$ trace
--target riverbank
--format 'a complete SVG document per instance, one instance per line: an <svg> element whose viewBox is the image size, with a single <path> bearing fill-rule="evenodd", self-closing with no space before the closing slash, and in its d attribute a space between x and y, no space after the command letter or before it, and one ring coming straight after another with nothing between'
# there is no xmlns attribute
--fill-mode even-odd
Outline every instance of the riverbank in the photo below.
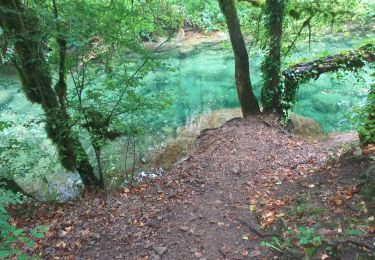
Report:
<svg viewBox="0 0 375 260"><path fill-rule="evenodd" d="M48 204L29 208L28 217L16 216L14 221L20 225L52 224L45 239L39 241L37 251L44 251L44 258L56 257L86 259L110 258L115 259L231 259L270 259L276 256L287 259L291 256L299 258L305 253L303 244L282 244L281 251L273 251L271 247L261 247L261 242L268 239L270 231L281 241L287 241L287 235L301 227L311 231L314 236L321 236L321 245L335 244L339 241L349 245L326 251L326 247L316 244L315 259L321 259L329 255L339 257L346 255L357 257L371 257L371 252L366 249L374 242L371 227L373 204L362 196L357 174L367 171L373 164L374 148L363 150L349 148L357 140L355 135L348 134L331 136L312 142L287 134L273 117L252 117L245 120L239 119L232 120L217 128L204 131L197 140L197 150L187 159L174 166L165 176L150 183L144 183L139 186L124 188L116 192L87 194L78 202L61 206ZM351 230L359 230L360 236L351 236ZM277 230L280 220L283 225Z"/></svg>

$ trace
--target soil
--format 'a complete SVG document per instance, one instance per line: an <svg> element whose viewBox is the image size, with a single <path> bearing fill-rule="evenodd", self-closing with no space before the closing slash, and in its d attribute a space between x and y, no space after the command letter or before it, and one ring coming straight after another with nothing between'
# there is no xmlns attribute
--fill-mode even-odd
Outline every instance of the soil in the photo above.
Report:
<svg viewBox="0 0 375 260"><path fill-rule="evenodd" d="M283 129L272 116L232 119L219 128L205 130L198 137L196 150L160 179L108 193L86 193L82 200L63 205L51 204L13 210L15 224L33 226L50 223L50 230L34 252L44 251L43 259L269 259L277 258L301 259L303 254L309 253L309 247L293 241L286 243L288 237L299 227L307 227L311 232L315 229L322 242L315 244L314 259L353 259L360 256L370 259L374 243L374 229L373 204L362 197L359 175L374 166L375 148L364 150L350 148L357 140L356 135L351 133L329 135L320 140L308 141L292 135ZM261 241L271 241L271 235L277 236L282 243L278 250L261 246Z"/></svg>

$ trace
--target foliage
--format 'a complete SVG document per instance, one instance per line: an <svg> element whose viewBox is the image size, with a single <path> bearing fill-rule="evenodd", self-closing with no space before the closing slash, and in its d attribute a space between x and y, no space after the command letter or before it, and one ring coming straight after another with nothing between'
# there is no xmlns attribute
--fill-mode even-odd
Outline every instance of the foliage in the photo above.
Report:
<svg viewBox="0 0 375 260"><path fill-rule="evenodd" d="M209 31L213 31L224 28L225 24L224 17L221 12L218 5L217 0L202 0L188 1L174 0L179 4L182 11L183 16L185 19L185 25L189 27L193 28L197 30Z"/></svg>
<svg viewBox="0 0 375 260"><path fill-rule="evenodd" d="M103 172L101 165L101 152L105 145L119 137L133 135L140 132L140 128L134 120L137 116L164 108L170 101L164 101L163 95L145 95L135 88L141 86L141 81L152 69L162 65L153 62L152 51L146 50L143 45L145 33L153 36L171 34L180 26L176 15L171 15L173 11L167 2L147 3L128 1L123 2L105 1L89 1L79 2L67 0L54 5L55 11L51 13L49 1L31 1L25 4L38 16L40 23L33 23L41 33L41 37L48 47L48 59L49 65L59 65L59 78L57 82L55 92L59 99L61 113L65 114L64 118L56 118L60 127L73 129L71 136L79 136L81 140L87 140L91 143L97 163L102 186L104 185ZM79 152L80 146L79 142L72 142L77 151L77 160L85 159L84 151ZM57 145L62 162L68 157L60 155L61 148L57 140L59 136L52 136L50 130L49 135ZM66 72L70 72L68 84L65 83ZM52 120L47 118L47 128L51 128ZM124 53L130 53L131 57L123 57ZM10 40L7 45L11 49L13 44ZM63 88L61 92L58 87L61 81ZM159 14L160 6L165 14ZM41 39L33 39L38 43Z"/></svg>
<svg viewBox="0 0 375 260"><path fill-rule="evenodd" d="M291 230L287 231L285 237L280 238L276 237L272 237L271 241L262 241L261 246L273 249L281 253L290 254L296 254L294 247L300 247L304 249L304 253L308 255L314 255L318 246L322 245L322 237L316 233L315 228L309 228L301 226Z"/></svg>
<svg viewBox="0 0 375 260"><path fill-rule="evenodd" d="M360 135L360 138L362 145L370 144L374 144L375 142L375 83L371 83L370 90L366 104L357 115L353 121L357 121L357 130ZM375 78L375 74L373 74L374 79Z"/></svg>
<svg viewBox="0 0 375 260"><path fill-rule="evenodd" d="M38 176L42 177L46 174L50 173L58 164L56 150L52 145L51 141L46 138L43 128L45 124L41 124L38 119L30 118L29 119L23 118L23 122L21 122L15 118L9 118L8 127L0 131L0 147L1 151L0 156L0 177L11 178L18 176L23 178L27 176Z"/></svg>
<svg viewBox="0 0 375 260"><path fill-rule="evenodd" d="M336 55L329 56L309 62L294 65L283 72L283 81L281 85L283 96L282 104L285 116L287 117L289 109L292 108L296 100L296 95L299 85L312 79L317 80L322 74L331 72L346 71L355 72L359 69L370 63L375 61L374 44L369 43L354 51L346 51Z"/></svg>
<svg viewBox="0 0 375 260"><path fill-rule="evenodd" d="M45 233L48 231L48 226L40 226L34 229L29 231L25 231L24 229L15 227L9 223L10 217L6 208L9 205L14 205L22 203L21 195L0 188L0 254L0 258L6 258L17 257L17 259L30 259L26 252L33 249L37 245L35 241L38 239L43 238Z"/></svg>

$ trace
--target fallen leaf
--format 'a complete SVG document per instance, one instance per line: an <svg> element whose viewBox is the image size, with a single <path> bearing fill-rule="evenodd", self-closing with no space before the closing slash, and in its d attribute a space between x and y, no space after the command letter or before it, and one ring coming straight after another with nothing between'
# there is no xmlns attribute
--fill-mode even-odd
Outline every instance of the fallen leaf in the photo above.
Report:
<svg viewBox="0 0 375 260"><path fill-rule="evenodd" d="M375 226L369 226L368 228L368 232L374 233L375 231Z"/></svg>
<svg viewBox="0 0 375 260"><path fill-rule="evenodd" d="M61 249L65 249L66 247L66 243L63 241L60 242L55 245L55 247Z"/></svg>

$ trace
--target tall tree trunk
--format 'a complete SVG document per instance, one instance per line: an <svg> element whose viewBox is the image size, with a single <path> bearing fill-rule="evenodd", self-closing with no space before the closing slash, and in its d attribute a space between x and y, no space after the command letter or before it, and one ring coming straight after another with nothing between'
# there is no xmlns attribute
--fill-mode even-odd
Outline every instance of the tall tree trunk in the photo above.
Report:
<svg viewBox="0 0 375 260"><path fill-rule="evenodd" d="M281 66L281 49L283 29L284 5L284 0L267 0L265 8L267 16L266 28L269 39L269 45L268 52L262 65L264 84L261 91L261 97L263 108L263 112L273 112L282 113L281 103L282 93L280 88Z"/></svg>
<svg viewBox="0 0 375 260"><path fill-rule="evenodd" d="M235 78L238 96L240 103L242 111L244 117L260 113L259 105L255 96L252 89L250 77L249 63L249 59L244 39L242 34L235 4L234 0L218 0L221 10L225 17L227 25L234 54L235 62Z"/></svg>
<svg viewBox="0 0 375 260"><path fill-rule="evenodd" d="M57 147L61 163L67 170L71 171L78 170L83 182L87 186L98 186L99 182L94 173L85 151L77 137L72 133L69 117L63 104L58 103L62 96L58 97L52 86L52 80L48 65L45 59L41 40L43 33L39 30L38 18L32 11L22 4L20 0L0 0L0 26L5 30L6 34L10 35L14 41L15 58L14 63L20 76L24 93L29 100L42 106L46 119L46 131L48 136ZM60 78L56 88L61 88L62 84L63 77Z"/></svg>

